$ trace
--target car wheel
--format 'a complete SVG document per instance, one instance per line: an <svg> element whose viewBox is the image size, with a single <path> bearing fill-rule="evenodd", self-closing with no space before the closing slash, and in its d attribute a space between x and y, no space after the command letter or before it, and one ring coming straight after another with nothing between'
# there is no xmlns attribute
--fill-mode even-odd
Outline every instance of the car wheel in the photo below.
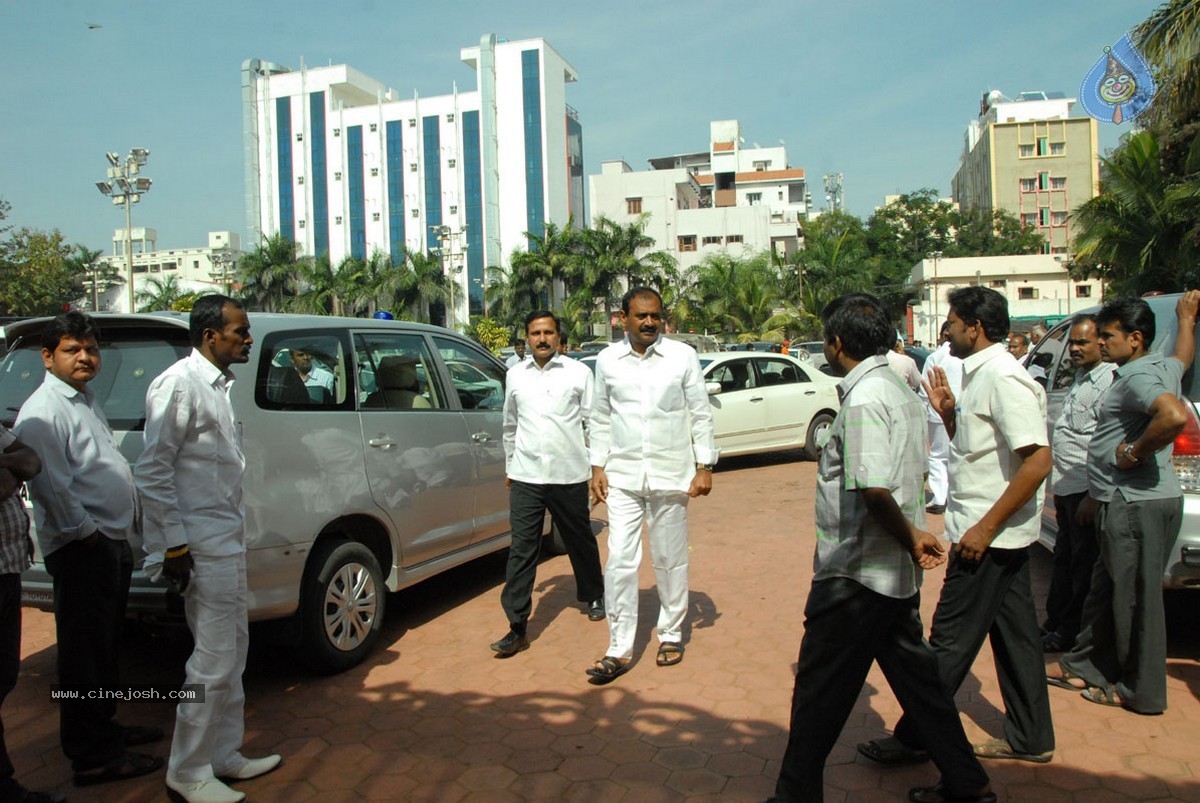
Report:
<svg viewBox="0 0 1200 803"><path fill-rule="evenodd" d="M367 547L358 542L334 540L318 545L310 560L302 588L300 612L302 639L307 660L318 671L333 673L344 671L360 663L370 651L378 637L385 613L386 589L377 559Z"/></svg>
<svg viewBox="0 0 1200 803"><path fill-rule="evenodd" d="M804 450L807 457L815 461L819 458L821 450L829 435L830 429L834 420L833 416L828 413L819 413L810 421Z"/></svg>

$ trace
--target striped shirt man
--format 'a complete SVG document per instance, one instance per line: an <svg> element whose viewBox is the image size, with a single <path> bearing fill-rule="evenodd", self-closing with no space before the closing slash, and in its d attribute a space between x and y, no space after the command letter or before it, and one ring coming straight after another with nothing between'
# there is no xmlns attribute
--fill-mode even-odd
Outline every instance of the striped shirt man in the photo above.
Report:
<svg viewBox="0 0 1200 803"><path fill-rule="evenodd" d="M1087 469L1088 445L1096 428L1101 401L1113 383L1115 364L1101 362L1089 369L1078 369L1072 386L1064 398L1062 412L1053 425L1051 442L1053 463L1052 490L1057 496L1086 492L1088 488Z"/></svg>

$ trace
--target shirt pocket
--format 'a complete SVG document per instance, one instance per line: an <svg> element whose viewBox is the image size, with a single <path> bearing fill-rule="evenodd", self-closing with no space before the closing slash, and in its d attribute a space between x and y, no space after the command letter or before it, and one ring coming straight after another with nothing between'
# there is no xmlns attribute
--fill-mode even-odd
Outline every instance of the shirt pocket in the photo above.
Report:
<svg viewBox="0 0 1200 803"><path fill-rule="evenodd" d="M647 378L647 384L646 391L649 395L649 400L654 407L660 410L671 412L683 411L685 407L685 398L680 377L673 374L653 375Z"/></svg>

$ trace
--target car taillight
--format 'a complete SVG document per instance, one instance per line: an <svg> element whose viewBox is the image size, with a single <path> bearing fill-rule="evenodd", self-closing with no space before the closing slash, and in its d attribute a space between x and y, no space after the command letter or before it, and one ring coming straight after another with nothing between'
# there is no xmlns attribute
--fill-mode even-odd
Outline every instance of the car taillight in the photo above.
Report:
<svg viewBox="0 0 1200 803"><path fill-rule="evenodd" d="M1192 402L1184 401L1188 416L1188 420L1183 431L1174 441L1173 463L1183 491L1187 493L1200 493L1200 421Z"/></svg>

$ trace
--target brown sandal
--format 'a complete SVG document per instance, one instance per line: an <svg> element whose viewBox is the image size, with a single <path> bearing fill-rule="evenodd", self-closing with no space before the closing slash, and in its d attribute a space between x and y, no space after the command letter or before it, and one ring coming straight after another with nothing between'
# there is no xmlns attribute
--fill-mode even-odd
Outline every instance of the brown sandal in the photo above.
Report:
<svg viewBox="0 0 1200 803"><path fill-rule="evenodd" d="M682 644L674 642L662 642L659 647L656 659L656 664L661 667L676 665L682 661L684 653Z"/></svg>

